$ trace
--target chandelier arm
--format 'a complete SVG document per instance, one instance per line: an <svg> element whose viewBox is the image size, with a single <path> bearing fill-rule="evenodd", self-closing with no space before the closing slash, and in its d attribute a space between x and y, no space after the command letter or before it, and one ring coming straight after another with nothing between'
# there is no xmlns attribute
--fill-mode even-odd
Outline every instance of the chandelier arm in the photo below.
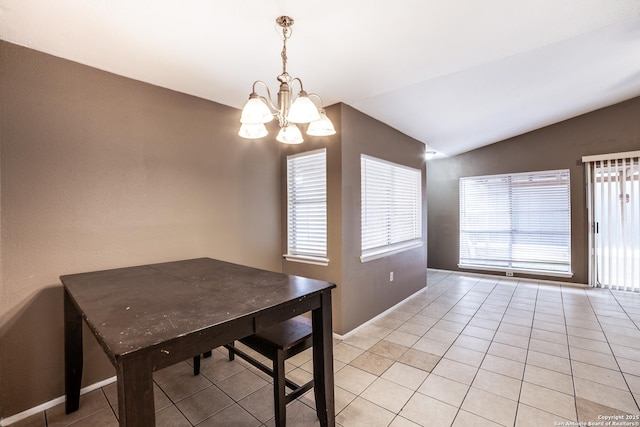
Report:
<svg viewBox="0 0 640 427"><path fill-rule="evenodd" d="M268 86L264 81L258 80L253 83L252 90L253 93L257 93L256 90L256 86L257 84L261 84L266 89L267 93L267 97L261 96L259 97L262 99L266 100L268 105L272 110L277 111L278 111L278 109L273 102L269 87Z"/></svg>
<svg viewBox="0 0 640 427"><path fill-rule="evenodd" d="M291 83L295 82L293 81L298 81L298 82L300 86L300 91L304 91L303 86L302 80L300 78L296 77L292 79L291 78Z"/></svg>

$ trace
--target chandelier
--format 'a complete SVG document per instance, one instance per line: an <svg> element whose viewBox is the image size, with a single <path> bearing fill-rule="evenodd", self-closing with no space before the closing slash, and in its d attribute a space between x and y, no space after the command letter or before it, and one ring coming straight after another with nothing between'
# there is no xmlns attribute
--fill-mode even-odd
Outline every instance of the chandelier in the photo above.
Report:
<svg viewBox="0 0 640 427"><path fill-rule="evenodd" d="M277 17L276 22L282 29L283 48L281 53L282 63L282 73L276 78L280 83L276 104L273 103L269 88L265 82L259 80L254 82L249 99L243 108L240 121L241 125L238 135L244 138L253 139L265 137L268 133L265 124L276 118L279 120L280 130L276 138L280 142L288 144L298 144L303 142L303 136L297 124L308 124L306 134L314 136L328 136L336 133L333 125L322 107L322 99L316 94L305 92L300 78L293 78L288 74L286 69L287 61L286 44L292 33L293 18L286 16ZM300 85L300 90L294 101L292 97L292 86L295 81ZM258 85L262 85L266 89L267 97L259 95L256 91ZM310 97L315 97L319 100L321 107L317 108Z"/></svg>

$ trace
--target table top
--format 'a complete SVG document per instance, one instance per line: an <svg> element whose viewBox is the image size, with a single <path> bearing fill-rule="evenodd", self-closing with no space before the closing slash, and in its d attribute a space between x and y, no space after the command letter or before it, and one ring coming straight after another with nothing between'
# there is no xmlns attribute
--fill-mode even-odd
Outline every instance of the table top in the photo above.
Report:
<svg viewBox="0 0 640 427"><path fill-rule="evenodd" d="M61 280L70 297L93 332L114 357L120 356L246 316L304 297L310 296L335 287L332 283L258 269L208 258L187 260L60 276Z"/></svg>

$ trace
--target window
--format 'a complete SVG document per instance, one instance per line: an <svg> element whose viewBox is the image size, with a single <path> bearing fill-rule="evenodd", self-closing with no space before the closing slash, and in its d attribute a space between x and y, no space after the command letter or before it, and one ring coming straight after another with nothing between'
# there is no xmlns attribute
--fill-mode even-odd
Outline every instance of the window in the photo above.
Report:
<svg viewBox="0 0 640 427"><path fill-rule="evenodd" d="M537 172L460 178L460 254L459 267L567 276L571 275L570 175L568 170Z"/></svg>
<svg viewBox="0 0 640 427"><path fill-rule="evenodd" d="M288 250L285 259L323 265L328 265L327 252L327 202L326 179L326 148L289 156L287 158L287 230Z"/></svg>
<svg viewBox="0 0 640 427"><path fill-rule="evenodd" d="M422 209L421 170L411 168L361 154L361 222L362 234L361 238L362 250L361 262L363 262L422 245Z"/></svg>

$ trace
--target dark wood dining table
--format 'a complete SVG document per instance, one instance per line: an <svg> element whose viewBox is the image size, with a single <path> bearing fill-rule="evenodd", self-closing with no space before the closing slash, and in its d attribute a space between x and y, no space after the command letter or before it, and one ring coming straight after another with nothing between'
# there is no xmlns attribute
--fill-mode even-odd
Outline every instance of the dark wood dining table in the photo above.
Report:
<svg viewBox="0 0 640 427"><path fill-rule="evenodd" d="M334 284L328 282L274 272L207 258L194 259L60 276L64 289L64 322L66 413L78 410L83 366L82 321L83 319L116 369L120 426L155 426L153 390L153 372L257 332L274 324L306 312L311 312L313 332L313 368L316 409L321 426L335 427L331 294Z"/></svg>

